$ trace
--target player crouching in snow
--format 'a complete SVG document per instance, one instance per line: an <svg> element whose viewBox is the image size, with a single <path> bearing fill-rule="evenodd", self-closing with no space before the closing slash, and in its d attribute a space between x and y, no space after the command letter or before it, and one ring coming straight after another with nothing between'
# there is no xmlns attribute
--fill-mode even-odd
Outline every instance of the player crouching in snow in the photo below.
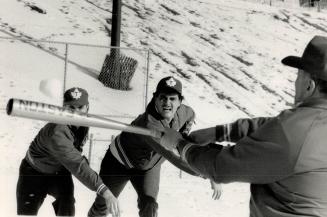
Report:
<svg viewBox="0 0 327 217"><path fill-rule="evenodd" d="M97 193L105 202L110 209L108 210L115 216L119 216L119 208L118 201L104 184L98 174L89 167L87 159L81 154L83 146L87 138L88 131L88 127L76 126L47 123L39 132L30 145L25 157L22 161L20 167L16 193L17 201L17 215L36 215L45 198L48 194L54 197L53 207L57 216L74 216L75 212L74 186L71 174L72 174L87 187ZM64 107L78 112L88 112L89 108L88 94L84 89L75 87L66 91L64 95Z"/></svg>
<svg viewBox="0 0 327 217"><path fill-rule="evenodd" d="M100 177L117 198L129 180L138 194L139 217L156 217L158 208L157 197L159 190L160 171L161 165L166 158L176 166L189 173L196 175L184 162L180 161L178 157L168 153L166 150L159 145L160 139L154 138L147 136L123 132L115 138L101 163ZM161 79L157 86L156 90L151 101L148 105L145 112L137 117L132 123L132 125L162 131L167 127L175 130L186 136L189 132L193 124L195 115L193 109L183 104L182 85L180 81L170 76ZM102 216L106 216L108 212L105 201L98 195L88 214L89 217ZM216 189L214 195L218 198L220 194L220 186L216 184Z"/></svg>

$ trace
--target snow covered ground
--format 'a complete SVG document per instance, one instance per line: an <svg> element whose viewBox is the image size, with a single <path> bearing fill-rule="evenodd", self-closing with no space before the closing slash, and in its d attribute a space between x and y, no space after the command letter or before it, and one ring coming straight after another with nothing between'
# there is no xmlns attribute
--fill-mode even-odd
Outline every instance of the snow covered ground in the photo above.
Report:
<svg viewBox="0 0 327 217"><path fill-rule="evenodd" d="M50 78L65 79L66 88L77 85L85 88L90 92L91 113L123 117L118 119L127 123L144 110L146 92L151 96L157 82L164 76L173 75L182 80L185 90L186 103L192 106L197 114L197 123L195 129L206 127L234 120L241 117L264 116L271 116L290 106L294 90L295 71L280 64L280 59L289 54L300 55L308 40L317 34L326 35L327 29L327 15L298 8L289 9L233 0L229 1L211 0L133 0L124 2L123 12L121 46L140 50L125 50L125 54L137 59L139 64L131 85L131 91L118 91L105 87L96 79L108 49L103 47L69 45L67 74L64 73L64 62L62 58L66 48L65 44L38 42L23 43L16 40L0 39L0 152L0 216L16 216L15 189L20 161L24 156L29 143L45 122L10 117L5 114L5 107L8 99L13 97L40 101L60 105L62 99L51 99L43 95L38 88L41 80ZM111 1L97 0L78 1L64 0L2 0L0 10L0 36L101 45L109 45L110 39ZM179 171L170 164L166 162L163 166L159 197L159 217L201 216L248 217L249 184L235 183L224 185L221 200L212 201L209 181L183 174L179 178ZM85 216L95 195L75 180L77 202L76 206L77 216ZM130 217L137 216L136 194L129 184L119 198L123 211L123 216ZM93 146L91 166L97 171L109 141L94 141ZM92 129L93 138L100 140L108 140L119 131ZM53 200L50 196L41 208L39 216L55 216L50 205ZM144 49L150 50L149 76L148 93L145 86L147 65L147 57ZM88 145L84 153L88 155Z"/></svg>

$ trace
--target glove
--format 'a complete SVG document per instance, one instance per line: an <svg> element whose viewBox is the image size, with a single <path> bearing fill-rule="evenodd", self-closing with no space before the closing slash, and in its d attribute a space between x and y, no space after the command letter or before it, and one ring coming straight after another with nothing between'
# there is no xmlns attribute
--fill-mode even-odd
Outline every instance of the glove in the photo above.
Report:
<svg viewBox="0 0 327 217"><path fill-rule="evenodd" d="M165 129L162 136L160 140L160 145L164 147L166 149L170 151L172 151L176 150L176 146L177 146L179 142L183 140L183 138L181 134L175 130L170 128L165 128Z"/></svg>

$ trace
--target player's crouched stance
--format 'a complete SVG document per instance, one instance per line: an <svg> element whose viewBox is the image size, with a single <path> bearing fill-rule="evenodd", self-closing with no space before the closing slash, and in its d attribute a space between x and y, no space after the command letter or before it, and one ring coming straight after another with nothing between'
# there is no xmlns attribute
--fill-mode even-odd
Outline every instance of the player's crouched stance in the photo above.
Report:
<svg viewBox="0 0 327 217"><path fill-rule="evenodd" d="M194 171L190 170L188 166L177 157L169 153L159 145L160 139L132 133L123 132L114 139L103 159L101 164L100 175L104 182L117 198L125 187L129 180L139 196L137 202L140 217L158 217L158 207L157 198L159 191L160 176L161 164L167 159L176 166L185 171L193 175L197 175ZM148 105L145 112L139 115L132 123L132 125L142 127L159 131L163 131L166 127L172 130L180 133L184 136L188 135L193 124L194 120L195 114L192 108L183 104L182 83L174 77L169 76L160 80L152 99ZM97 197L89 211L88 216L93 217L106 216L106 206L102 198ZM218 199L221 192L220 185L215 184L211 185L214 190L213 198Z"/></svg>
<svg viewBox="0 0 327 217"><path fill-rule="evenodd" d="M81 154L84 143L87 138L88 128L86 127L48 123L39 132L30 145L25 157L22 161L20 167L16 193L17 201L17 215L36 215L45 198L48 194L54 197L53 208L57 216L75 216L75 210L74 187L71 173L80 181L91 190L96 191L98 195L104 199L109 211L115 216L120 216L120 211L118 201L115 197L103 183L98 174L89 167L87 159ZM84 89L75 87L66 91L64 95L64 107L79 112L88 112L89 108L88 94Z"/></svg>

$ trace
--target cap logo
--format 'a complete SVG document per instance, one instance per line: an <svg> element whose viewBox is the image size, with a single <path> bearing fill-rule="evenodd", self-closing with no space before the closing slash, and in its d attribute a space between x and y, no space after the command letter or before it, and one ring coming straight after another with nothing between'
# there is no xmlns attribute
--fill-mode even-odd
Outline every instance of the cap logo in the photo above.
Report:
<svg viewBox="0 0 327 217"><path fill-rule="evenodd" d="M73 98L76 100L80 98L82 94L76 87L74 90L74 91L71 92L72 99Z"/></svg>
<svg viewBox="0 0 327 217"><path fill-rule="evenodd" d="M171 79L166 80L166 84L171 87L174 87L176 84L176 80L175 82L174 78L169 78Z"/></svg>

